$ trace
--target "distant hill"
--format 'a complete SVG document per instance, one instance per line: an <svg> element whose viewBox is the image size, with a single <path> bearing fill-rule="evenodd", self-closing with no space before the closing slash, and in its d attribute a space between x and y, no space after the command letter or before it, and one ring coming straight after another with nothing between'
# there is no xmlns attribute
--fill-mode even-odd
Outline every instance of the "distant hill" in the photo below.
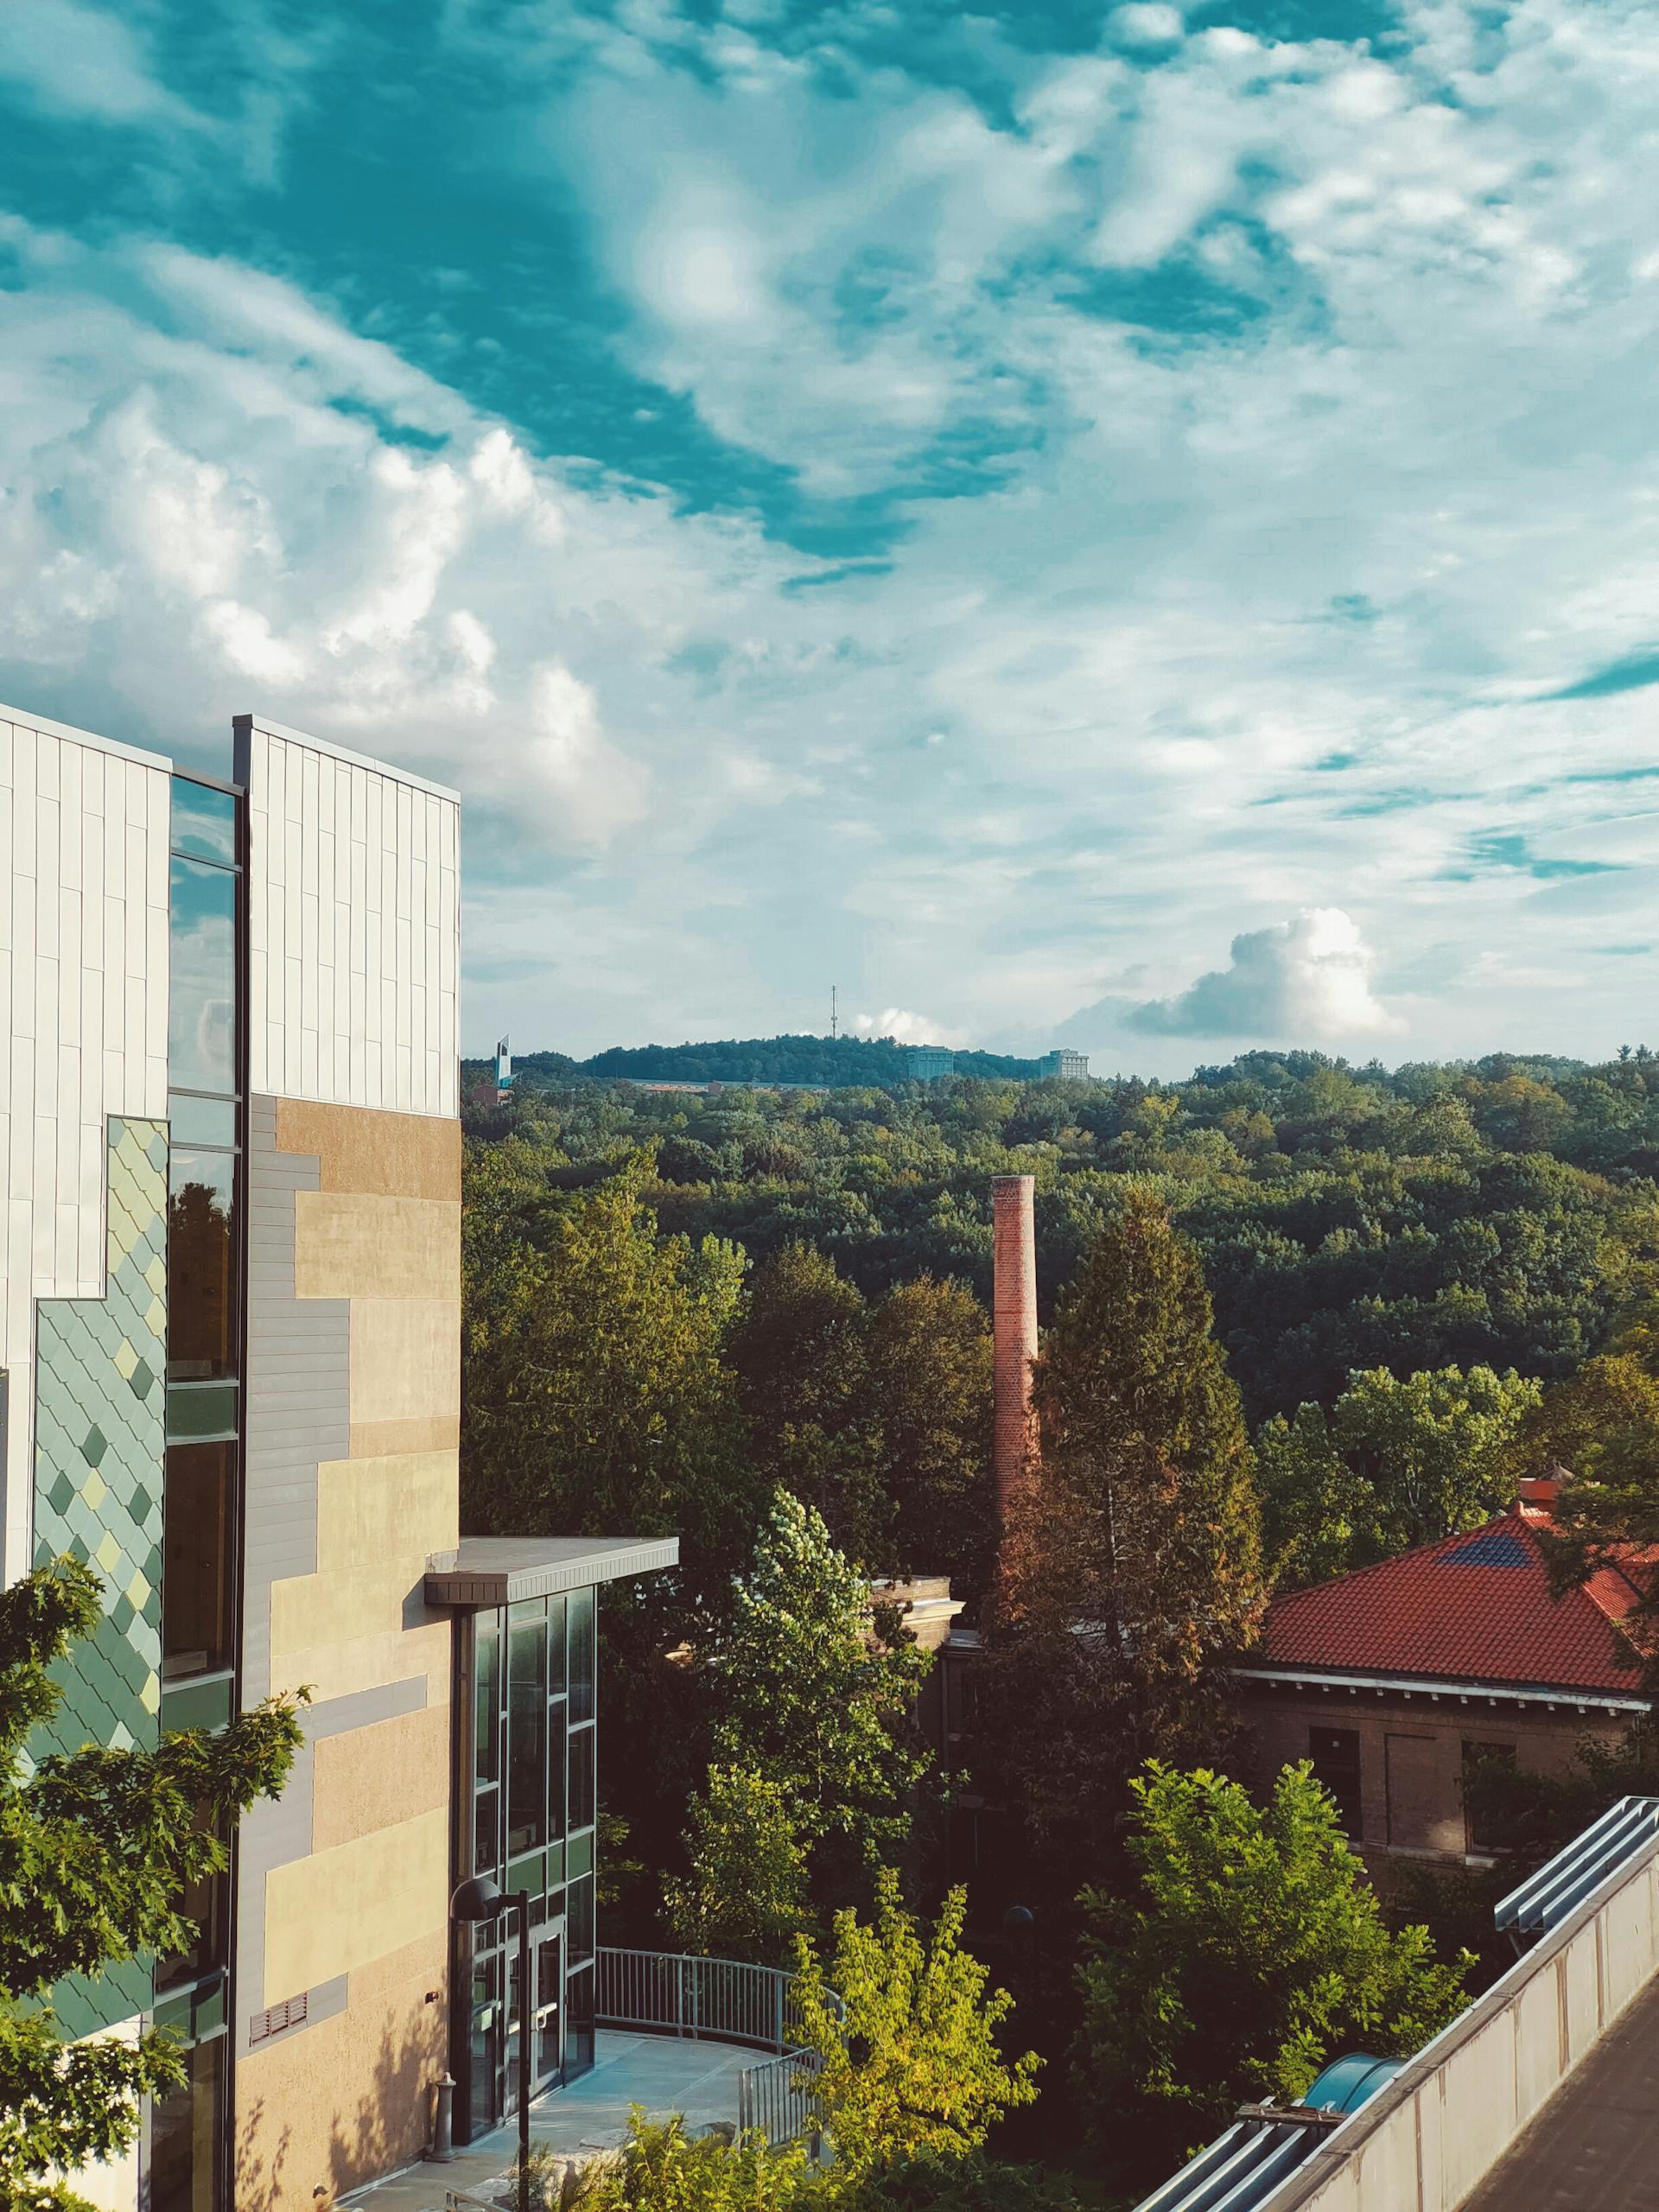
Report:
<svg viewBox="0 0 1659 2212"><path fill-rule="evenodd" d="M610 1048L580 1062L556 1052L514 1054L515 1076L527 1084L565 1084L574 1080L821 1085L834 1088L898 1089L914 1079L912 1049L891 1040L794 1034L763 1039ZM954 1053L955 1071L964 1076L1032 1080L1040 1074L1037 1061L968 1050ZM467 1063L467 1078L486 1074L487 1062Z"/></svg>

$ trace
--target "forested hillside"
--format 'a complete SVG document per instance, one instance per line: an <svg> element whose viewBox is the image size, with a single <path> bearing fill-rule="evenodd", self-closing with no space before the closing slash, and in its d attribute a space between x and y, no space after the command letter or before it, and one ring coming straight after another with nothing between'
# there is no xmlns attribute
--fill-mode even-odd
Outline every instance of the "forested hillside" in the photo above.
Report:
<svg viewBox="0 0 1659 2212"><path fill-rule="evenodd" d="M664 1230L736 1240L754 1262L796 1239L813 1245L868 1298L924 1274L959 1279L989 1299L989 1178L1013 1171L1036 1176L1040 1293L1046 1311L1124 1175L1150 1178L1203 1252L1221 1338L1254 1422L1311 1399L1332 1403L1352 1368L1414 1370L1481 1362L1548 1380L1565 1375L1599 1342L1637 1264L1659 1249L1659 1058L1640 1050L1598 1068L1548 1059L1353 1071L1313 1053L1253 1054L1177 1084L954 1079L925 1088L702 1097L577 1081L562 1088L530 1079L510 1107L470 1113L478 1143L513 1132L533 1148L550 1192L581 1183L634 1147L655 1147L654 1172L641 1193Z"/></svg>

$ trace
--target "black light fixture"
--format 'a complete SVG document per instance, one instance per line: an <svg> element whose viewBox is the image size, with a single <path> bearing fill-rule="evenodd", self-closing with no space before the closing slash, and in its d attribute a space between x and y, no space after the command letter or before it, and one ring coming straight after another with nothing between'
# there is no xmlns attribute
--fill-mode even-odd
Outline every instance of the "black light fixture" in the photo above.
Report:
<svg viewBox="0 0 1659 2212"><path fill-rule="evenodd" d="M493 1921L511 1906L518 1911L518 2212L531 2212L530 2120L532 2017L530 1933L531 1897L527 1891L504 1893L488 1875L474 1875L461 1883L451 1897L449 1910L452 1923L472 1924Z"/></svg>

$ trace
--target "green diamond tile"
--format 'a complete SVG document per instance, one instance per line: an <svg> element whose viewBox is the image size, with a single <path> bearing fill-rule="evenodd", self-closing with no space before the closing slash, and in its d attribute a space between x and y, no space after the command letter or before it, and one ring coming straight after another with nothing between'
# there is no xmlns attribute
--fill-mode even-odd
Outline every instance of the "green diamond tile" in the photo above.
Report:
<svg viewBox="0 0 1659 2212"><path fill-rule="evenodd" d="M129 1386L141 1401L147 1397L156 1379L154 1372L146 1361L141 1358L129 1380Z"/></svg>
<svg viewBox="0 0 1659 2212"><path fill-rule="evenodd" d="M109 1447L107 1440L95 1421L81 1443L80 1449L88 1464L94 1468L99 1466Z"/></svg>

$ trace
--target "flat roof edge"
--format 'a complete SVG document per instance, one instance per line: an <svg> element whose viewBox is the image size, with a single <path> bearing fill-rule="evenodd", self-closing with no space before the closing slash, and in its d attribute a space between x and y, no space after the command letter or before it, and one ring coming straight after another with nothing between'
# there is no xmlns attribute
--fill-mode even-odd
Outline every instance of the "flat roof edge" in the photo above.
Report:
<svg viewBox="0 0 1659 2212"><path fill-rule="evenodd" d="M174 772L175 763L171 759L128 743L59 721L31 711L0 702L0 720L53 736L59 740L88 747L169 774Z"/></svg>
<svg viewBox="0 0 1659 2212"><path fill-rule="evenodd" d="M459 806L461 803L461 793L398 765L361 753L259 714L244 713L232 717L237 743L238 768L242 766L240 749L245 735L255 730L303 747L339 761L404 784Z"/></svg>
<svg viewBox="0 0 1659 2212"><path fill-rule="evenodd" d="M1378 1669L1347 1669L1254 1662L1245 1658L1233 1662L1234 1678L1278 1683L1295 1687L1366 1689L1469 1699L1480 1698L1599 1707L1643 1714L1653 1710L1653 1700L1632 1694L1629 1688L1600 1688L1584 1686L1390 1673Z"/></svg>
<svg viewBox="0 0 1659 2212"><path fill-rule="evenodd" d="M429 1605L466 1610L486 1609L674 1567L679 1561L678 1537L594 1541L590 1548L550 1558L528 1555L519 1563L510 1557L467 1557L465 1541L457 1550L430 1555L424 1580L424 1596ZM526 1539L526 1554L533 1554L537 1540ZM511 1540L491 1540L502 1550Z"/></svg>

